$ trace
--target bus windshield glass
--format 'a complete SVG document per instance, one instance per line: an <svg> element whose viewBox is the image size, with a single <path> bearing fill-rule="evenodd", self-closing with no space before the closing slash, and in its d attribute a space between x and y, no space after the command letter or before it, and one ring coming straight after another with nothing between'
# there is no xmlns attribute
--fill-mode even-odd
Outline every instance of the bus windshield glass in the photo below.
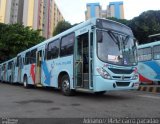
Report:
<svg viewBox="0 0 160 124"><path fill-rule="evenodd" d="M102 61L113 64L118 65L136 65L137 63L137 58L136 60L137 52L136 45L134 41L134 38L128 35L122 34L115 32L111 31L97 30L97 45L98 43L97 49L98 53L98 58Z"/></svg>

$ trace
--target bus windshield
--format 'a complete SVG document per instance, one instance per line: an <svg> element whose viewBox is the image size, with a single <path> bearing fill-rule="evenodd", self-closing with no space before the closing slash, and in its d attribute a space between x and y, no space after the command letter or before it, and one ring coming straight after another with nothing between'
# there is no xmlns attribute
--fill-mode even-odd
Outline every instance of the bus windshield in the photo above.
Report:
<svg viewBox="0 0 160 124"><path fill-rule="evenodd" d="M97 42L98 46L97 49L98 53L98 58L102 61L117 65L136 65L137 63L136 54L137 56L137 51L135 43L133 38L127 35L118 33L116 32L100 30L97 30Z"/></svg>

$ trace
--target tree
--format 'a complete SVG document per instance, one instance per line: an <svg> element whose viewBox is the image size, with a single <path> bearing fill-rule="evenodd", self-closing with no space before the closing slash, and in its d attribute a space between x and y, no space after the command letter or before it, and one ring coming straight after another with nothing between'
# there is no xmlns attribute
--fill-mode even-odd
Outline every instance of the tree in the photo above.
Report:
<svg viewBox="0 0 160 124"><path fill-rule="evenodd" d="M154 41L149 41L149 40L148 36L154 34L160 33L160 11L155 11L152 10L144 12L137 17L136 17L131 20L120 19L112 18L107 18L121 23L122 23L130 27L132 30L134 34L134 35L139 42L140 44L149 42L153 42Z"/></svg>
<svg viewBox="0 0 160 124"><path fill-rule="evenodd" d="M135 36L138 40L140 44L148 42L152 42L153 41L149 41L148 36L154 34L160 33L160 11L154 11L150 10L150 11L143 12L140 16L133 18L128 24L129 28L130 26Z"/></svg>
<svg viewBox="0 0 160 124"><path fill-rule="evenodd" d="M57 25L53 33L53 37L54 36L72 27L72 26L69 22L65 21L60 21Z"/></svg>
<svg viewBox="0 0 160 124"><path fill-rule="evenodd" d="M23 25L17 24L8 25L4 24L0 24L0 51L1 61L7 60L13 57L15 57L18 53L23 51L43 41L44 39L43 37L38 34L40 34L40 30L34 30L29 27L24 27Z"/></svg>

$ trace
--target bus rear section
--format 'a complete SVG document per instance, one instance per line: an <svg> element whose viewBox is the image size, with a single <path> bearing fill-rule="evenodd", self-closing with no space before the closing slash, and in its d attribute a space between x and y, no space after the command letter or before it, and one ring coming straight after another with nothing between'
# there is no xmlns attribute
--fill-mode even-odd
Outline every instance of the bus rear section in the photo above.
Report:
<svg viewBox="0 0 160 124"><path fill-rule="evenodd" d="M144 84L159 84L160 80L160 41L156 41L156 42L149 43L141 45L138 46L138 62L139 60L138 66L139 78L141 83Z"/></svg>
<svg viewBox="0 0 160 124"><path fill-rule="evenodd" d="M5 62L1 64L1 81L3 82L7 82L7 62Z"/></svg>

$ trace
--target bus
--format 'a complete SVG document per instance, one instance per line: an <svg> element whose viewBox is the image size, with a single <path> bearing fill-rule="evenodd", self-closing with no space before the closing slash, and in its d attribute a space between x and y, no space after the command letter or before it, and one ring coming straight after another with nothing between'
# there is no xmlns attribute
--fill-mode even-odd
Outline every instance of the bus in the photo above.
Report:
<svg viewBox="0 0 160 124"><path fill-rule="evenodd" d="M5 82L12 82L10 83L16 82L15 75L15 62L16 58L14 58L12 59L7 61L1 64L0 65L0 81Z"/></svg>
<svg viewBox="0 0 160 124"><path fill-rule="evenodd" d="M138 62L139 60L138 66L139 78L141 83L144 84L159 84L160 82L160 41L155 41L157 42L153 42L141 45L138 46Z"/></svg>
<svg viewBox="0 0 160 124"><path fill-rule="evenodd" d="M130 28L124 25L117 22L105 19L93 18L76 26L71 28L64 32L20 53L16 56L14 70L15 76L14 82L18 82L24 85L26 88L30 85L34 85L38 87L52 87L61 89L64 95L72 95L74 91L87 92L102 94L107 91L120 90L127 90L138 89L139 85L139 78L137 68L137 50L136 41Z"/></svg>

